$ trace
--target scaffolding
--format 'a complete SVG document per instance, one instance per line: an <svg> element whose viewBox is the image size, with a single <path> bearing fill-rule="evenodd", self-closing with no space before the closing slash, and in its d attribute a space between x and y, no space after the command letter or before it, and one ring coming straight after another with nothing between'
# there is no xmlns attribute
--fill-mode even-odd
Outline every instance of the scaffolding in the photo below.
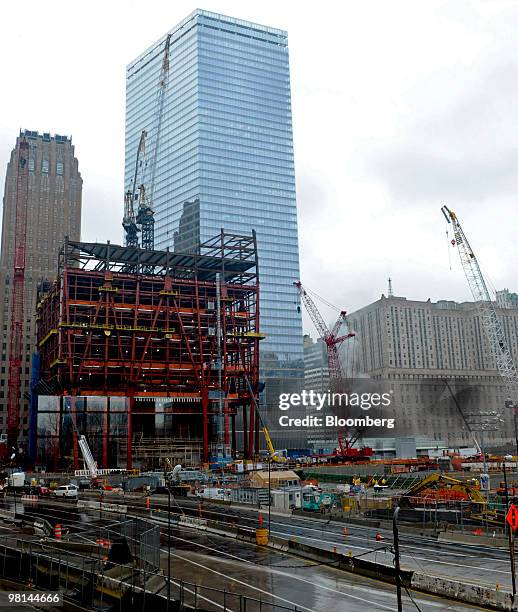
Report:
<svg viewBox="0 0 518 612"><path fill-rule="evenodd" d="M40 357L40 380L35 390L43 395L122 397L127 398L127 466L131 467L135 423L141 422L140 435L156 434L145 422L145 415L156 416L156 404L160 405L161 416L181 427L187 424L189 437L197 436L203 441L202 458L208 462L210 446L214 441L214 424L221 398L223 403L224 443L235 448L235 415L242 409L245 426L244 454L252 457L257 443L257 420L245 377L252 381L254 391L258 384L259 340L263 337L259 329L259 284L256 236L230 234L222 230L219 235L200 245L199 254L186 254L167 251L153 251L111 244L85 243L67 240L59 253L58 277L38 303L38 350ZM218 359L218 329L220 330L221 364ZM178 437L185 437L185 428ZM73 461L77 463L76 448Z"/></svg>

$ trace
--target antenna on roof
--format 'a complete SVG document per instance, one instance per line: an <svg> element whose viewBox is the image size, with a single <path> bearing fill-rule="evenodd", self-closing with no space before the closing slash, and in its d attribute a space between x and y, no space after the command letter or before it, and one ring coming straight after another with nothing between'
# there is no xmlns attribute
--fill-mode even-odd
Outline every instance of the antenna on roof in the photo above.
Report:
<svg viewBox="0 0 518 612"><path fill-rule="evenodd" d="M389 276L388 281L388 297L394 297L394 295L392 285L392 280Z"/></svg>

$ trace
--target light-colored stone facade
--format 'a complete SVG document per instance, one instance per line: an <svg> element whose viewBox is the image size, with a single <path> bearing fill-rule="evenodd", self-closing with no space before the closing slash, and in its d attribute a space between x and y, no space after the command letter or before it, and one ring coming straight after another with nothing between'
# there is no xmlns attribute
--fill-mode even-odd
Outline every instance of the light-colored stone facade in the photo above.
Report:
<svg viewBox="0 0 518 612"><path fill-rule="evenodd" d="M358 334L353 366L356 373L393 382L396 390L395 405L396 415L405 435L427 435L439 440L447 440L450 446L471 445L471 435L465 421L476 421L479 412L496 412L502 420L499 430L485 433L488 447L514 449L514 427L511 411L505 409L506 390L496 369L485 332L481 324L477 304L472 302L458 303L452 301L426 302L409 300L402 297L383 297L379 300L349 315L348 322L351 329ZM518 358L518 308L496 308L515 362ZM452 395L456 397L459 407L455 405Z"/></svg>

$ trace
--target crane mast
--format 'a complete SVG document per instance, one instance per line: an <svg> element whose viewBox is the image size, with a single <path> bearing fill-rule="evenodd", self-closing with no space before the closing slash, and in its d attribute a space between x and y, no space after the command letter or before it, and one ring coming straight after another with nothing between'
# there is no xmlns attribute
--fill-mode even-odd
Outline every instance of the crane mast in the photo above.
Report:
<svg viewBox="0 0 518 612"><path fill-rule="evenodd" d="M300 296L315 326L320 337L326 345L327 349L329 374L331 386L334 387L343 379L343 374L338 352L338 348L344 340L355 336L353 331L338 337L338 332L345 321L346 311L341 311L337 320L331 329L329 329L314 302L299 280L293 284L298 290Z"/></svg>
<svg viewBox="0 0 518 612"><path fill-rule="evenodd" d="M136 222L142 227L141 245L143 249L154 250L154 212L153 201L156 170L165 96L169 78L169 55L171 34L168 34L165 44L153 116L153 123L149 133L152 140L149 148L151 152L149 163L147 159L145 143L143 148L142 181L138 186L138 208ZM145 139L147 134L143 131L141 139Z"/></svg>
<svg viewBox="0 0 518 612"><path fill-rule="evenodd" d="M506 341L501 322L498 317L492 297L476 257L463 230L456 214L444 205L441 209L447 221L453 227L454 239L453 244L457 246L461 263L473 297L478 306L480 318L488 339L491 352L495 360L497 369L504 381L510 399L509 406L514 409L515 436L518 450L518 372L511 353Z"/></svg>
<svg viewBox="0 0 518 612"><path fill-rule="evenodd" d="M141 156L145 148L145 143L146 131L143 129L139 142L136 159L134 174L131 188L126 191L124 202L124 215L122 224L125 231L125 238L126 246L135 247L139 247L138 236L140 229L137 224L134 205L134 196L136 188L136 185L142 161Z"/></svg>
<svg viewBox="0 0 518 612"><path fill-rule="evenodd" d="M29 182L28 160L29 156L29 145L24 137L18 144L16 191L16 202L14 236L14 260L12 280L11 317L10 324L10 346L8 370L8 443L16 447L19 431L21 400L21 378L25 332L24 315L25 281L26 243L27 215Z"/></svg>

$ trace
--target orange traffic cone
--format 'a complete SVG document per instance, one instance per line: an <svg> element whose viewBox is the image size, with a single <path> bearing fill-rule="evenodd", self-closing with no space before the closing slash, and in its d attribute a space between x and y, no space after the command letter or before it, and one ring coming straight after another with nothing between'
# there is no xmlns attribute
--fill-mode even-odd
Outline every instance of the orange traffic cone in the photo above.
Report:
<svg viewBox="0 0 518 612"><path fill-rule="evenodd" d="M381 541L385 539L383 535L378 532L375 537L376 541Z"/></svg>

